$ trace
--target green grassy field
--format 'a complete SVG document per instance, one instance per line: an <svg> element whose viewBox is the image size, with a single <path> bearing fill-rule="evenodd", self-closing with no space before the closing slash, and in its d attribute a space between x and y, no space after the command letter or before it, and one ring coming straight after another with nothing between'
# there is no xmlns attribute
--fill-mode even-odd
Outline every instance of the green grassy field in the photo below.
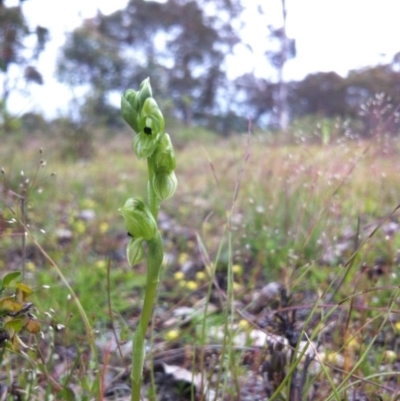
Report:
<svg viewBox="0 0 400 401"><path fill-rule="evenodd" d="M179 184L176 196L162 204L160 222L166 250L165 266L150 337L146 380L148 399L238 400L257 399L314 400L373 399L394 400L399 392L399 363L400 319L398 306L400 227L397 208L400 203L400 149L397 141L391 141L383 150L376 140L364 141L340 140L333 144L276 145L266 141L262 133L221 139L199 130L178 139L176 172ZM139 315L145 276L145 264L129 268L125 258L126 232L117 210L129 196L145 197L146 165L132 156L130 135L94 133L94 156L87 160L65 158L59 140L38 135L22 140L3 138L0 150L0 163L4 170L0 183L0 265L3 272L26 269L24 282L33 288L34 314L41 324L43 335L20 335L26 346L17 351L1 351L3 383L18 390L23 400L126 400L130 388L117 392L116 387L129 384L129 341ZM20 202L10 191L26 196L25 218L30 230L24 249L22 245ZM285 349L254 340L262 335L276 335L288 343ZM189 373L189 379L168 380L167 366L177 366ZM77 296L91 327L86 326L73 295L62 279L63 275ZM196 374L201 376L200 384L188 385ZM300 355L305 343L311 356Z"/></svg>

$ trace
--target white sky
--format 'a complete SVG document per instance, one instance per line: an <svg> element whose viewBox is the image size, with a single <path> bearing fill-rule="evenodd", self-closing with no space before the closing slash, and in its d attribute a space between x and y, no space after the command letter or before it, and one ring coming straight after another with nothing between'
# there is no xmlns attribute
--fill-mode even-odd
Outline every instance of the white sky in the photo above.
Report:
<svg viewBox="0 0 400 401"><path fill-rule="evenodd" d="M344 76L349 70L391 61L395 53L400 52L400 0L287 0L287 35L296 40L297 54L296 58L288 62L285 72L286 79L293 80L303 79L308 73L320 71L335 71ZM40 60L38 68L44 75L45 83L42 87L30 84L29 88L32 93L30 97L10 97L10 108L15 112L23 112L31 110L41 111L50 116L65 112L71 91L55 81L53 75L57 50L64 43L65 33L80 25L82 19L94 16L98 8L107 14L125 6L128 0L29 0L23 3L24 10L31 26L41 25L49 28L52 38ZM254 71L256 75L268 78L272 76L273 72L263 57L267 31L266 27L272 23L278 27L281 19L280 0L244 0L246 11L244 16L247 23L243 38L254 50L254 55L243 48L238 50L235 57L230 59L229 73L232 78L245 72ZM263 5L264 15L259 15L256 10L259 3ZM16 0L6 0L6 5L17 4Z"/></svg>

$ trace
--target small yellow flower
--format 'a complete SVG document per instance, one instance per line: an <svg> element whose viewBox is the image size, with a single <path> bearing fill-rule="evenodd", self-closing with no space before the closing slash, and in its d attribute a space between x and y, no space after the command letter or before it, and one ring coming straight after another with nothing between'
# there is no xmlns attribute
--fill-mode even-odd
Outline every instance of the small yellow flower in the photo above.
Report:
<svg viewBox="0 0 400 401"><path fill-rule="evenodd" d="M75 222L73 226L74 227L74 231L76 231L76 233L81 234L85 233L86 229L85 224L80 220L79 220Z"/></svg>
<svg viewBox="0 0 400 401"><path fill-rule="evenodd" d="M328 363L341 366L341 362L342 356L336 352L328 352L327 353L323 353L320 357L322 361Z"/></svg>
<svg viewBox="0 0 400 401"><path fill-rule="evenodd" d="M195 276L196 280L199 281L204 281L207 277L206 273L203 271L198 271Z"/></svg>
<svg viewBox="0 0 400 401"><path fill-rule="evenodd" d="M185 280L180 280L182 281L179 281L178 285L181 287L186 287L187 283Z"/></svg>
<svg viewBox="0 0 400 401"><path fill-rule="evenodd" d="M398 322L396 322L394 326L397 333L400 333L400 321Z"/></svg>
<svg viewBox="0 0 400 401"><path fill-rule="evenodd" d="M351 350L355 350L359 348L360 347L360 343L357 337L353 337L344 345Z"/></svg>
<svg viewBox="0 0 400 401"><path fill-rule="evenodd" d="M179 271L177 272L175 272L174 274L174 278L177 282L178 281L184 280L185 276L183 272Z"/></svg>
<svg viewBox="0 0 400 401"><path fill-rule="evenodd" d="M397 359L397 353L392 350L385 350L384 353L384 361L387 363L394 363Z"/></svg>
<svg viewBox="0 0 400 401"><path fill-rule="evenodd" d="M207 232L207 231L211 229L212 225L208 222L203 222L202 227L203 231Z"/></svg>
<svg viewBox="0 0 400 401"><path fill-rule="evenodd" d="M98 260L95 264L96 267L100 269L104 269L106 266L106 261L102 260Z"/></svg>
<svg viewBox="0 0 400 401"><path fill-rule="evenodd" d="M178 258L178 263L181 264L185 263L189 258L189 255L186 253L181 253Z"/></svg>
<svg viewBox="0 0 400 401"><path fill-rule="evenodd" d="M247 320L243 319L241 319L238 324L238 327L243 330L247 330L250 326L249 322Z"/></svg>
<svg viewBox="0 0 400 401"><path fill-rule="evenodd" d="M232 271L234 274L241 275L243 272L243 268L242 266L238 264L234 264L232 267Z"/></svg>
<svg viewBox="0 0 400 401"><path fill-rule="evenodd" d="M101 224L100 222L99 230L101 234L103 234L107 232L109 228L109 224L106 222L102 222Z"/></svg>
<svg viewBox="0 0 400 401"><path fill-rule="evenodd" d="M92 209L96 206L96 202L92 199L88 198L86 198L82 200L81 207L85 209Z"/></svg>
<svg viewBox="0 0 400 401"><path fill-rule="evenodd" d="M35 271L36 267L34 263L32 262L27 262L26 265L27 270L31 271Z"/></svg>
<svg viewBox="0 0 400 401"><path fill-rule="evenodd" d="M235 282L233 282L233 291L237 292L241 290L242 288L242 287L239 283Z"/></svg>
<svg viewBox="0 0 400 401"><path fill-rule="evenodd" d="M76 215L75 217L75 213L71 213L68 217L68 223L72 225L74 223Z"/></svg>
<svg viewBox="0 0 400 401"><path fill-rule="evenodd" d="M186 288L192 291L196 290L198 288L198 284L194 281L191 280L186 283Z"/></svg>
<svg viewBox="0 0 400 401"><path fill-rule="evenodd" d="M176 329L171 329L165 333L164 338L168 341L173 341L180 337L180 330Z"/></svg>

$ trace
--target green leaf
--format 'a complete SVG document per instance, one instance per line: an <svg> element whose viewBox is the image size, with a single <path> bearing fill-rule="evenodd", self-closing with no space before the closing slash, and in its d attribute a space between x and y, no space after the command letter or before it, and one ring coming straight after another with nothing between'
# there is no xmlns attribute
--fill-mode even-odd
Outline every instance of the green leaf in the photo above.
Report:
<svg viewBox="0 0 400 401"><path fill-rule="evenodd" d="M8 330L10 329L17 333L21 331L25 324L26 323L25 318L26 317L18 317L20 318L15 318L8 321L4 324L4 327Z"/></svg>
<svg viewBox="0 0 400 401"><path fill-rule="evenodd" d="M18 301L23 302L27 300L29 296L33 293L33 291L30 287L25 284L20 282L21 283L17 283L15 287L16 291L16 297Z"/></svg>
<svg viewBox="0 0 400 401"><path fill-rule="evenodd" d="M18 311L22 309L22 304L18 302L15 301L15 297L14 296L11 296L7 297L0 299L0 312L10 312L8 311L14 312Z"/></svg>
<svg viewBox="0 0 400 401"><path fill-rule="evenodd" d="M23 283L17 283L15 286L16 289L18 289L24 294L23 299L25 299L34 292L33 291L29 286L28 286Z"/></svg>
<svg viewBox="0 0 400 401"><path fill-rule="evenodd" d="M25 326L26 330L30 333L32 334L36 334L40 332L41 328L40 324L35 320L32 320L30 319Z"/></svg>
<svg viewBox="0 0 400 401"><path fill-rule="evenodd" d="M15 287L16 283L16 282L20 281L22 277L22 273L18 271L14 272L11 272L7 274L3 277L3 283L4 287Z"/></svg>
<svg viewBox="0 0 400 401"><path fill-rule="evenodd" d="M76 399L75 394L71 388L65 387L60 392L60 396L62 396L62 399L66 401L75 401Z"/></svg>

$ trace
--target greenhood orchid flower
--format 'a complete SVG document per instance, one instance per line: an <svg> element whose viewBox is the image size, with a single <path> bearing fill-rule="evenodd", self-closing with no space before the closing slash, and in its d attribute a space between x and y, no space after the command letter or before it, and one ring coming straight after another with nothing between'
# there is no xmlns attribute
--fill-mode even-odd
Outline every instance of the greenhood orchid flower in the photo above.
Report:
<svg viewBox="0 0 400 401"><path fill-rule="evenodd" d="M157 219L160 202L171 197L177 188L177 179L174 171L176 167L176 159L170 136L164 133L164 118L153 96L149 78L142 82L138 91L129 88L123 95L121 101L122 116L136 134L133 140L133 150L139 159L147 159L149 179L148 184L148 205L137 199L129 198L119 210L125 221L125 227L131 237L126 248L127 260L132 267L143 259L145 253L143 243L147 242L147 275L145 293L142 312L133 340L132 365L131 375L132 387L131 401L140 401L141 394L142 376L145 353L145 339L155 300L163 257L163 246L162 239L157 226Z"/></svg>

